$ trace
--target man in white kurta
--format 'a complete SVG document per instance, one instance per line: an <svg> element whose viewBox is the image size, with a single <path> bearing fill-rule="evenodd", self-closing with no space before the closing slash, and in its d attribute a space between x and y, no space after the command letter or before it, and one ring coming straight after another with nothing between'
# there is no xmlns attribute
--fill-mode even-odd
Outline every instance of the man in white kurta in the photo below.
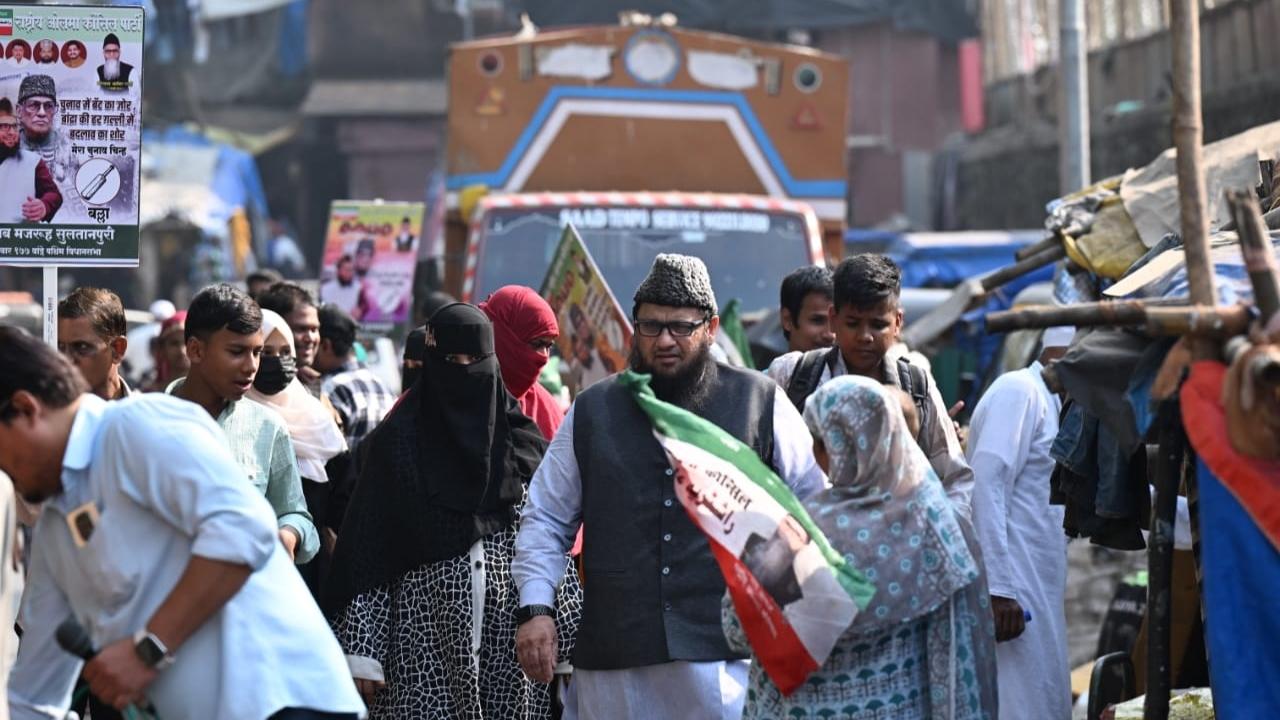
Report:
<svg viewBox="0 0 1280 720"><path fill-rule="evenodd" d="M565 717L586 720L739 720L746 693L747 661L727 647L719 622L724 583L705 539L687 516L675 494L674 472L652 434L652 426L627 391L611 377L579 394L532 479L522 516L511 573L521 596L516 644L523 668L533 679L548 682L557 653L552 603L566 566L565 557L581 524L583 528L584 587L583 618L576 637L572 691L577 698L566 703ZM709 278L702 262L685 256L659 255L649 276L636 293L632 369L651 374L659 399L667 387L671 403L683 401L751 447L770 448L763 457L798 497L805 498L824 487L825 477L812 456L812 440L801 416L779 388L765 377L714 363L709 354L719 324ZM678 383L698 397L672 390Z"/></svg>
<svg viewBox="0 0 1280 720"><path fill-rule="evenodd" d="M1000 719L1067 720L1071 715L1071 696L1064 600L1067 571L1066 538L1062 527L1064 509L1050 504L1050 478L1055 464L1049 453L1059 428L1060 398L1048 390L1041 376L1044 363L1062 355L1072 335L1069 330L1056 328L1046 332L1045 351L1031 367L1001 376L988 390L976 408L970 430L968 457L975 479L972 505L973 519L984 559L996 622Z"/></svg>

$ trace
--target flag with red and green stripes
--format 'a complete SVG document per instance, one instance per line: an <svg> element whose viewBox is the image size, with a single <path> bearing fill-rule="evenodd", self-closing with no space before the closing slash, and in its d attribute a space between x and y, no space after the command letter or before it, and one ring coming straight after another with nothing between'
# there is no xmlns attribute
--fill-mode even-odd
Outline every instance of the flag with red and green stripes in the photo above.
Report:
<svg viewBox="0 0 1280 720"><path fill-rule="evenodd" d="M831 546L790 489L761 461L755 451L710 422L657 398L649 385L649 377L628 371L619 377L652 422L653 431L675 470L675 492L692 521L705 533L724 577L741 624L758 662L781 692L790 694L824 663L838 638L875 594L875 587Z"/></svg>

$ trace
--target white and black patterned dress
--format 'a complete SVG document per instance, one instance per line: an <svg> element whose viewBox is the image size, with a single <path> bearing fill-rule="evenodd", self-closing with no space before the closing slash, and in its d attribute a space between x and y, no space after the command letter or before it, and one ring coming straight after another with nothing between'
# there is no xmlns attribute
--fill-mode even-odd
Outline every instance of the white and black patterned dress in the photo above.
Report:
<svg viewBox="0 0 1280 720"><path fill-rule="evenodd" d="M551 717L550 687L527 679L519 666L515 650L516 627L512 615L520 601L510 571L518 525L480 540L469 554L426 564L375 590L360 594L333 620L333 628L346 653L360 663L372 660L380 666L387 685L377 693L369 710L370 720L381 718L436 720L544 720ZM582 591L572 567L567 565L566 578L557 594L560 658L569 658L581 611ZM474 590L483 583L483 614L480 626L478 653L473 653Z"/></svg>

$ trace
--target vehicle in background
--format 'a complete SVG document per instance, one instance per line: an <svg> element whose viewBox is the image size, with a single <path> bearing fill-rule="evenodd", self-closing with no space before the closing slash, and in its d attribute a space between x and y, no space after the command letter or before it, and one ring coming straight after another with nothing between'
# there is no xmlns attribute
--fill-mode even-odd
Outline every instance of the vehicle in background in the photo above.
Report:
<svg viewBox="0 0 1280 720"><path fill-rule="evenodd" d="M480 200L467 250L467 270L462 299L476 302L508 283L541 288L549 262L561 239L561 228L570 222L577 229L608 285L620 294L639 286L658 253L675 252L699 256L706 262L721 305L735 298L761 316L777 304L778 289L785 275L798 267L822 262L820 226L814 212L803 203L754 196L677 193L544 193L490 196ZM618 297L628 311L628 297Z"/></svg>
<svg viewBox="0 0 1280 720"><path fill-rule="evenodd" d="M773 309L780 278L800 265L841 258L846 215L848 68L843 58L809 49L675 27L666 20L643 17L615 25L590 26L459 43L451 47L444 288L457 296L478 298L502 279L518 277L537 288L552 256L545 242L551 223L575 222L616 293L633 289L657 251L679 249L705 259L722 302L739 296L747 313ZM672 205L661 210L672 224L653 226L657 207L621 200L629 196L660 197L673 192L701 194L701 205ZM735 224L746 217L757 223L757 203L787 202L788 208L768 209L769 226ZM604 195L595 203L554 202L544 194ZM614 227L613 218L640 218L647 209L650 227ZM521 247L518 239L527 223L534 248ZM810 254L814 237L820 242L817 259ZM785 230L780 249L768 246Z"/></svg>

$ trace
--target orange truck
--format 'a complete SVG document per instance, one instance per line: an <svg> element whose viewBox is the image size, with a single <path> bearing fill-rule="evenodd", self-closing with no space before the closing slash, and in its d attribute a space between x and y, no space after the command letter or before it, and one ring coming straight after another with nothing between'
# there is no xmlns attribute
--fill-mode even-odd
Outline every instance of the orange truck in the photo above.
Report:
<svg viewBox="0 0 1280 720"><path fill-rule="evenodd" d="M839 259L847 211L846 129L848 69L844 59L809 49L679 28L669 21L647 21L539 32L455 44L450 51L445 288L458 297L477 301L504 284L540 285L565 223L574 223L609 285L625 300L660 251L698 255L707 263L722 304L736 297L748 313L774 308L781 279L795 267Z"/></svg>

